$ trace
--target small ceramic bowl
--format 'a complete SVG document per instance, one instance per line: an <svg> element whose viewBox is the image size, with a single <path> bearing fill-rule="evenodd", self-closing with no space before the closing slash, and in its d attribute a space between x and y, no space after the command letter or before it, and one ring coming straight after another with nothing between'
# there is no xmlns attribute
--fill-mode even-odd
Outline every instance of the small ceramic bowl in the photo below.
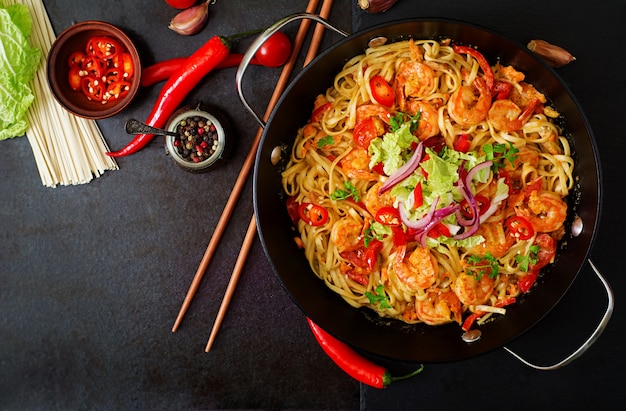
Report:
<svg viewBox="0 0 626 411"><path fill-rule="evenodd" d="M63 31L53 43L47 58L47 76L49 85L56 100L68 111L78 116L89 119L103 119L114 115L126 108L134 98L140 86L141 70L141 65L139 56L135 46L128 36L120 29L108 23L99 21L85 21L76 24ZM85 53L88 40L99 37L106 37L117 41L123 48L122 52L129 53L132 64L132 75L124 79L131 84L123 97L108 100L104 103L95 99L90 99L80 90L74 90L70 85L70 56L77 51ZM113 63L106 63L110 66Z"/></svg>
<svg viewBox="0 0 626 411"><path fill-rule="evenodd" d="M176 137L169 135L165 137L165 144L167 152L179 166L187 171L195 173L206 172L216 168L223 160L227 159L232 148L232 133L230 123L224 114L216 108L199 104L195 106L185 106L175 112L170 118L166 126L166 130L176 133Z"/></svg>

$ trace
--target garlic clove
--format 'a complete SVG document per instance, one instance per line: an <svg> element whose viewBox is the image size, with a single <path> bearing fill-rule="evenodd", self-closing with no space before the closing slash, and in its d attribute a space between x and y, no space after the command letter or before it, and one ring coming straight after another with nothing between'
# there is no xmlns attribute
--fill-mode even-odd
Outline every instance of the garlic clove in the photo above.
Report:
<svg viewBox="0 0 626 411"><path fill-rule="evenodd" d="M208 12L210 0L206 0L199 4L186 9L178 13L170 22L168 28L181 35L192 35L198 33L206 24L208 20Z"/></svg>
<svg viewBox="0 0 626 411"><path fill-rule="evenodd" d="M357 3L360 8L371 14L381 13L387 10L395 4L398 0L357 0Z"/></svg>
<svg viewBox="0 0 626 411"><path fill-rule="evenodd" d="M575 57L563 48L539 39L534 39L527 44L527 48L543 58L547 63L556 68L561 67L575 60Z"/></svg>

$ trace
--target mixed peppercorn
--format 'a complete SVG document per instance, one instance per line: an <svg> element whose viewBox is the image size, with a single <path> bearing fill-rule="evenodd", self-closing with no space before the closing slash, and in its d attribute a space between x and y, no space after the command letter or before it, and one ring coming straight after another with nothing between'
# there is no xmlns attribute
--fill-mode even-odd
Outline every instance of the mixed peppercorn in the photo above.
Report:
<svg viewBox="0 0 626 411"><path fill-rule="evenodd" d="M210 120L201 116L195 115L183 119L177 124L176 129L177 136L175 137L173 143L179 155L184 159L190 162L198 163L208 159L214 154L218 147L218 136L216 127Z"/></svg>

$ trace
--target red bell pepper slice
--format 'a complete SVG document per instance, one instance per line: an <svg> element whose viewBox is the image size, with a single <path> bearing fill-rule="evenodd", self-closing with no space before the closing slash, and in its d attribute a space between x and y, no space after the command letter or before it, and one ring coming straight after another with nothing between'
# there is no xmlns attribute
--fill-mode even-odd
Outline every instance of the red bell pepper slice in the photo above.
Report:
<svg viewBox="0 0 626 411"><path fill-rule="evenodd" d="M459 135L453 144L454 151L455 150L459 152L466 153L469 151L470 147L469 135L465 133Z"/></svg>
<svg viewBox="0 0 626 411"><path fill-rule="evenodd" d="M328 212L325 208L317 204L311 203L301 203L298 208L298 213L301 219L307 224L314 226L319 226L324 224L328 221L329 217Z"/></svg>
<svg viewBox="0 0 626 411"><path fill-rule="evenodd" d="M416 185L416 186L413 191L414 208L417 208L423 205L423 190L421 182Z"/></svg>
<svg viewBox="0 0 626 411"><path fill-rule="evenodd" d="M513 216L506 220L507 227L512 235L521 240L527 240L531 238L534 234L534 229L529 221L523 217L519 216Z"/></svg>
<svg viewBox="0 0 626 411"><path fill-rule="evenodd" d="M493 90L495 81L493 71L489 63L482 53L474 48L467 46L453 45L453 49L455 53L462 54L467 54L476 59L480 67L485 75L485 82L490 91Z"/></svg>
<svg viewBox="0 0 626 411"><path fill-rule="evenodd" d="M447 226L441 222L439 222L433 226L428 232L427 236L431 238L436 239L442 236L444 237L448 237L452 236Z"/></svg>
<svg viewBox="0 0 626 411"><path fill-rule="evenodd" d="M392 88L382 75L377 75L372 77L369 82L373 98L378 103L382 105L387 107L391 107L395 100L395 94Z"/></svg>

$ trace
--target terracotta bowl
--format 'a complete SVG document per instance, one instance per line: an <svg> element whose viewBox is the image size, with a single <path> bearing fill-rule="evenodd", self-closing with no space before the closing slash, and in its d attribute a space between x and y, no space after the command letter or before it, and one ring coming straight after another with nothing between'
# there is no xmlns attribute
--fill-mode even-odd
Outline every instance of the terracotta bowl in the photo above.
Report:
<svg viewBox="0 0 626 411"><path fill-rule="evenodd" d="M47 60L47 76L49 85L56 100L68 111L78 116L89 119L103 119L114 115L126 108L134 98L140 86L141 66L139 55L132 41L122 30L108 23L99 21L84 21L68 28L60 34L52 45ZM112 38L121 44L124 49L131 57L134 69L131 78L126 80L130 82L130 89L124 97L114 100L110 100L105 103L88 98L83 92L74 90L70 85L69 76L70 68L69 59L71 54L77 51L84 52L88 41L93 38L102 36Z"/></svg>

